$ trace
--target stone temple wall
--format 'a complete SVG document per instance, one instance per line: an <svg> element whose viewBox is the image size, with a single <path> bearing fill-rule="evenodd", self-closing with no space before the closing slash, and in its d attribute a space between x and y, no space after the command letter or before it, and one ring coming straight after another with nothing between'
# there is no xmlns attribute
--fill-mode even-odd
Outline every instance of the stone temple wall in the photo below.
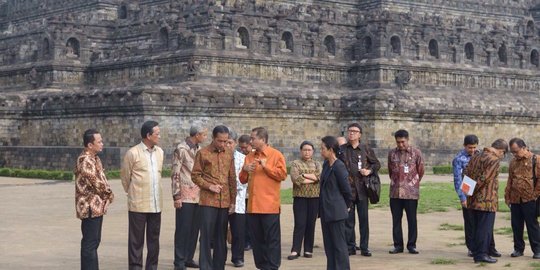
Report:
<svg viewBox="0 0 540 270"><path fill-rule="evenodd" d="M109 151L103 154L108 166L116 169L125 150L139 141L139 128L146 119L159 120L162 128L162 144L169 156L175 143L184 138L192 122L203 123L210 128L218 124L228 125L240 133L247 133L253 126L269 127L271 144L283 151L289 161L298 156L298 144L305 139L317 142L322 136L343 134L347 123L359 121L364 127L364 140L374 147L384 163L388 149L394 147L393 132L400 128L409 129L413 143L424 151L429 165L448 163L461 146L463 135L477 133L483 146L498 138L523 137L533 149L539 149L540 77L540 41L539 4L533 1L493 0L483 1L461 0L439 1L339 0L335 1L185 0L95 0L87 1L47 0L0 0L0 161L11 167L72 169L72 154L80 149L80 136L87 128L94 127L102 131ZM33 151L34 159L24 157Z"/></svg>

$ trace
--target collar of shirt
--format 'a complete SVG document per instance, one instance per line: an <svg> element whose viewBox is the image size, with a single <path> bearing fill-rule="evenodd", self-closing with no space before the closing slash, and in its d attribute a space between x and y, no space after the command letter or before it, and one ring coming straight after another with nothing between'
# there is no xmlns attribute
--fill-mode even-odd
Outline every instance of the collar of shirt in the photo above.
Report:
<svg viewBox="0 0 540 270"><path fill-rule="evenodd" d="M260 156L261 154L266 157L270 156L269 155L270 150L270 146L268 145L266 145L262 151L256 151L255 154L256 156Z"/></svg>
<svg viewBox="0 0 540 270"><path fill-rule="evenodd" d="M141 143L139 145L142 149L143 147L143 150L150 152L154 152L156 149L156 147L151 148L147 147L141 140Z"/></svg>
<svg viewBox="0 0 540 270"><path fill-rule="evenodd" d="M216 147L211 143L208 147L209 147L208 149L213 152L222 153L220 152L225 152L225 150L223 149L219 149Z"/></svg>
<svg viewBox="0 0 540 270"><path fill-rule="evenodd" d="M196 149L198 148L198 144L194 144L190 138L191 137L187 137L185 140L186 144L192 149Z"/></svg>
<svg viewBox="0 0 540 270"><path fill-rule="evenodd" d="M89 156L93 158L94 158L98 155L96 154L95 154L90 151L86 149L84 149L83 152L84 155Z"/></svg>
<svg viewBox="0 0 540 270"><path fill-rule="evenodd" d="M360 149L361 141L359 141L358 145L355 147L349 142L346 143L346 147L353 149Z"/></svg>
<svg viewBox="0 0 540 270"><path fill-rule="evenodd" d="M398 153L404 152L411 153L412 153L412 146L407 147L404 151L403 151L396 147L397 148L395 148Z"/></svg>

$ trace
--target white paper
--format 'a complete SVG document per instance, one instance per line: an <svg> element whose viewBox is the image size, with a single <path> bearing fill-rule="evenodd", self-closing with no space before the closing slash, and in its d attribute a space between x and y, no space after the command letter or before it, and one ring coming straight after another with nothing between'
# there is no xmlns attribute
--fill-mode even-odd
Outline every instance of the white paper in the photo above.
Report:
<svg viewBox="0 0 540 270"><path fill-rule="evenodd" d="M461 185L460 188L464 194L468 196L472 196L477 182L469 177L465 175L464 177Z"/></svg>

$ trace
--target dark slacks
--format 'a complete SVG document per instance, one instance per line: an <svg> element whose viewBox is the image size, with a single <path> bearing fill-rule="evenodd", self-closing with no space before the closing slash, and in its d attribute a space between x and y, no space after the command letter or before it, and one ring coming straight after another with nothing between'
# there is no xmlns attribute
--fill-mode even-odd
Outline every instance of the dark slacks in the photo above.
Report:
<svg viewBox="0 0 540 270"><path fill-rule="evenodd" d="M143 250L145 238L145 230L146 232L147 254L145 270L156 270L158 265L159 251L159 242L161 219L161 213L144 213L132 212L128 212L129 222L128 249L129 270L136 270L143 269Z"/></svg>
<svg viewBox="0 0 540 270"><path fill-rule="evenodd" d="M99 246L101 239L102 224L103 218L101 215L100 217L88 218L81 220L81 229L82 235L80 255L81 257L81 270L99 270L98 255L97 250Z"/></svg>
<svg viewBox="0 0 540 270"><path fill-rule="evenodd" d="M245 247L251 246L252 245L251 242L249 230L246 230L245 233ZM247 214L247 210L248 200L246 197L245 204L246 208L246 212ZM246 228L249 228L247 216L246 217Z"/></svg>
<svg viewBox="0 0 540 270"><path fill-rule="evenodd" d="M345 224L346 220L341 220L339 221L331 222L327 222L321 221L322 230L324 247L327 258L327 270L346 270L350 269L348 250L347 243L347 234Z"/></svg>
<svg viewBox="0 0 540 270"><path fill-rule="evenodd" d="M528 202L519 204L511 204L511 223L513 232L514 246L514 250L523 252L525 248L525 243L523 238L524 228L525 223L527 227L527 232L532 251L535 254L540 252L540 229L538 221L536 215L536 205L535 201Z"/></svg>
<svg viewBox="0 0 540 270"><path fill-rule="evenodd" d="M200 246L199 265L201 270L224 270L227 256L227 245L226 241L227 235L228 208L219 208L207 206L199 206L200 220L200 231L201 235L200 240Z"/></svg>
<svg viewBox="0 0 540 270"><path fill-rule="evenodd" d="M246 228L246 214L235 213L229 216L229 221L230 223L232 240L231 247L231 251L232 255L231 260L233 262L244 261L245 236Z"/></svg>
<svg viewBox="0 0 540 270"><path fill-rule="evenodd" d="M176 209L175 216L176 219L175 224L175 236L174 234L175 244L174 265L176 269L185 269L185 263L193 260L199 234L199 226L200 220L198 211L199 209L199 205L195 203L183 203L181 208Z"/></svg>
<svg viewBox="0 0 540 270"><path fill-rule="evenodd" d="M493 231L495 219L495 212L491 212L475 210L471 210L473 213L475 227L474 236L473 253L475 259L480 259L488 255L489 251L490 244L492 241L493 235Z"/></svg>
<svg viewBox="0 0 540 270"><path fill-rule="evenodd" d="M360 244L360 249L364 251L368 250L369 246L369 229L368 206L368 199L364 200L358 200L353 203L349 212L349 216L346 222L347 239L348 247L349 251L355 251L356 245L355 222L355 207L357 212L359 222Z"/></svg>
<svg viewBox="0 0 540 270"><path fill-rule="evenodd" d="M473 251L474 249L474 238L475 226L474 219L473 210L465 208L462 207L464 222L465 242L468 249L468 250ZM493 232L491 232L491 239L492 239L489 246L489 253L495 252L496 251L494 239L493 234Z"/></svg>
<svg viewBox="0 0 540 270"><path fill-rule="evenodd" d="M281 244L280 221L280 214L247 214L248 222L253 249L253 254L256 267L262 270L274 270L279 269L281 262Z"/></svg>
<svg viewBox="0 0 540 270"><path fill-rule="evenodd" d="M405 211L407 217L408 229L408 236L407 249L411 249L416 248L417 234L417 212L418 200L406 199L400 199L390 198L390 205L393 223L393 240L395 248L403 250L404 246L402 227L402 223L403 211Z"/></svg>
<svg viewBox="0 0 540 270"><path fill-rule="evenodd" d="M315 231L315 226L319 209L319 198L310 198L294 197L293 204L294 221L293 242L291 252L296 252L300 255L302 242L304 243L304 252L312 253L313 251Z"/></svg>

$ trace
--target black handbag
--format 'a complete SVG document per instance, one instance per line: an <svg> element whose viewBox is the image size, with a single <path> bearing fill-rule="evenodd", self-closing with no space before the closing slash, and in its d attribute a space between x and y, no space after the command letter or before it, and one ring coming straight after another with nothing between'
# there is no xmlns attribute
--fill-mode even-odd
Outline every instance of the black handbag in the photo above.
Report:
<svg viewBox="0 0 540 270"><path fill-rule="evenodd" d="M371 204L376 204L378 203L380 199L381 183L379 175L376 173L374 173L366 177L365 182L364 182L366 186L367 192L368 197Z"/></svg>
<svg viewBox="0 0 540 270"><path fill-rule="evenodd" d="M532 163L533 183L533 193L536 189L537 180L536 169L536 165L537 159L536 155L533 155L532 159ZM536 201L536 216L539 217L540 215L540 198L537 198Z"/></svg>

